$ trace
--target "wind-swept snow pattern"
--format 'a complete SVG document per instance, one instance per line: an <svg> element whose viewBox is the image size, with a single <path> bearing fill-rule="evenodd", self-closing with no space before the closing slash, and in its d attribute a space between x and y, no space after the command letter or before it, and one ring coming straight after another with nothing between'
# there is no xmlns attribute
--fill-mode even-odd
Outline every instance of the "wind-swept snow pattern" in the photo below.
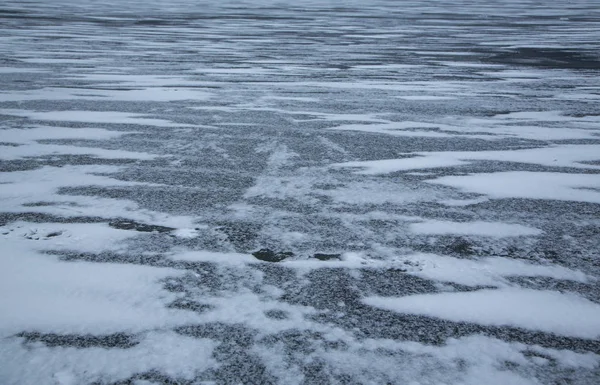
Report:
<svg viewBox="0 0 600 385"><path fill-rule="evenodd" d="M567 296L554 291L547 291L524 289L485 290L470 292L414 295L392 300L387 298L375 297L369 297L364 300L367 304L402 313L422 314L460 322L460 321L471 322L484 325L510 325L535 330L539 330L559 335L596 339L600 337L597 320L600 316L600 305L573 295Z"/></svg>
<svg viewBox="0 0 600 385"><path fill-rule="evenodd" d="M0 6L0 385L333 384L597 385L600 378L600 8L591 1L402 1L224 1L6 0Z"/></svg>

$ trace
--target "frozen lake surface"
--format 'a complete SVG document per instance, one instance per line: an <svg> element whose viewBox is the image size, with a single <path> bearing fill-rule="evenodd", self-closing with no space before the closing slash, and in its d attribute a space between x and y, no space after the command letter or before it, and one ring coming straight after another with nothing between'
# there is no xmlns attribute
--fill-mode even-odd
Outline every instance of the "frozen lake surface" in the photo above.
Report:
<svg viewBox="0 0 600 385"><path fill-rule="evenodd" d="M302 384L405 384L590 385L600 383L600 9L594 1L299 1L5 1L0 4L0 373L1 385Z"/></svg>

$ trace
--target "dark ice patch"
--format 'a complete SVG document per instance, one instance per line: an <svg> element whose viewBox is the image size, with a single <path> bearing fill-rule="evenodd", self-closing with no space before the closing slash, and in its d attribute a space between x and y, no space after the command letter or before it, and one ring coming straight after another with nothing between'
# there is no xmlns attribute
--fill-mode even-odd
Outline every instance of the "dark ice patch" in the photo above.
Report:
<svg viewBox="0 0 600 385"><path fill-rule="evenodd" d="M410 274L406 274L404 269L400 268L391 268L387 269L362 269L359 280L354 285L367 295L392 296L401 296L422 294L438 292L438 290L433 282Z"/></svg>
<svg viewBox="0 0 600 385"><path fill-rule="evenodd" d="M40 233L36 231L38 230L33 230L33 231L23 236L27 239L34 240L40 240L53 238L61 235L64 233L61 231L56 231L48 233L42 232Z"/></svg>
<svg viewBox="0 0 600 385"><path fill-rule="evenodd" d="M220 364L217 369L209 370L205 375L215 379L215 383L219 384L230 385L245 384L249 385L254 384L274 385L279 382L270 374L262 360L249 350L239 349L240 346L223 343L214 350L213 356Z"/></svg>
<svg viewBox="0 0 600 385"><path fill-rule="evenodd" d="M281 310L277 309L273 309L265 311L265 315L269 318L280 320L287 319L289 315L286 311Z"/></svg>
<svg viewBox="0 0 600 385"><path fill-rule="evenodd" d="M143 381L147 381L152 385L156 384L167 385L194 385L199 383L194 380L188 380L181 378L176 378L163 374L156 370L151 370L146 372L137 374L127 379L120 381L115 382L97 381L90 383L90 385L135 385Z"/></svg>
<svg viewBox="0 0 600 385"><path fill-rule="evenodd" d="M182 298L171 303L168 307L171 308L183 310L188 310L193 311L197 313L202 313L210 310L214 308L214 306L207 304L200 303L196 301L190 300Z"/></svg>
<svg viewBox="0 0 600 385"><path fill-rule="evenodd" d="M243 347L249 347L253 344L255 333L253 330L242 324L228 324L217 322L187 326L176 328L175 331L180 334L197 338L206 338L220 341L231 344L236 344Z"/></svg>
<svg viewBox="0 0 600 385"><path fill-rule="evenodd" d="M457 254L461 256L468 256L474 254L473 245L470 241L461 237L459 237L453 241L453 242L446 246L446 249L449 254Z"/></svg>
<svg viewBox="0 0 600 385"><path fill-rule="evenodd" d="M21 213L0 213L0 227L12 222L20 221L36 223L97 223L104 222L106 219L98 217L78 216L74 217L62 217L62 216L44 213L26 212ZM41 203L40 206L46 205L45 203Z"/></svg>
<svg viewBox="0 0 600 385"><path fill-rule="evenodd" d="M256 258L262 261L271 262L280 262L287 258L293 257L295 255L291 252L276 252L270 249L266 248L255 252L251 254Z"/></svg>
<svg viewBox="0 0 600 385"><path fill-rule="evenodd" d="M213 352L213 356L219 363L219 368L211 369L201 375L202 377L214 380L219 384L275 384L276 380L269 374L263 362L250 351L255 341L256 332L242 324L226 324L217 322L198 325L180 327L175 330L180 334L197 338L206 338L221 342Z"/></svg>
<svg viewBox="0 0 600 385"><path fill-rule="evenodd" d="M271 334L261 339L258 343L272 349L281 347L284 351L284 355L287 362L292 365L300 367L305 377L302 384L352 384L355 382L347 381L338 381L341 374L331 370L332 366L318 355L322 350L331 351L344 351L349 348L345 342L338 340L329 340L323 336L320 332L293 329ZM311 357L310 362L306 362L306 357Z"/></svg>
<svg viewBox="0 0 600 385"><path fill-rule="evenodd" d="M495 63L510 64L557 69L577 69L596 70L600 69L600 59L587 52L583 52L572 49L525 47L521 47L509 51L496 54L486 60Z"/></svg>
<svg viewBox="0 0 600 385"><path fill-rule="evenodd" d="M259 233L261 225L249 222L243 222L238 222L220 223L216 230L226 235L229 242L235 247L240 250L251 248Z"/></svg>
<svg viewBox="0 0 600 385"><path fill-rule="evenodd" d="M134 221L128 220L116 220L109 222L109 226L116 229L125 230L132 230L140 232L152 232L165 233L173 231L175 228L157 225L152 225L140 223Z"/></svg>
<svg viewBox="0 0 600 385"><path fill-rule="evenodd" d="M24 338L27 343L40 342L49 347L63 347L86 348L98 347L103 348L119 348L124 349L133 347L139 344L137 337L123 333L118 333L98 336L92 335L60 334L50 333L28 332L21 332L15 336Z"/></svg>
<svg viewBox="0 0 600 385"><path fill-rule="evenodd" d="M514 276L510 277L506 277L507 280L519 286L520 287L537 290L546 290L555 291L563 293L567 293L572 292L584 297L599 304L600 304L600 285L594 282L589 283L585 283L548 277L533 277Z"/></svg>
<svg viewBox="0 0 600 385"><path fill-rule="evenodd" d="M161 254L143 254L128 254L108 252L94 253L89 253L69 251L58 251L47 251L46 253L50 255L55 255L59 256L60 260L67 261L82 261L98 263L119 263L145 265L163 267L171 267L175 264L170 261L165 259Z"/></svg>
<svg viewBox="0 0 600 385"><path fill-rule="evenodd" d="M316 253L312 256L315 258L322 261L337 260L341 260L341 254L334 254L320 253Z"/></svg>

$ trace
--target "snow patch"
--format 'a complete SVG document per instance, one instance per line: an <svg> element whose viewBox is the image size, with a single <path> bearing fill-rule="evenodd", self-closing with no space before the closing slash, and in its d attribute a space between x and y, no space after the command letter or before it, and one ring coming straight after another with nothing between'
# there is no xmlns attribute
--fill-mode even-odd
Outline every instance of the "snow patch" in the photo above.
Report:
<svg viewBox="0 0 600 385"><path fill-rule="evenodd" d="M0 352L0 360L4 363L0 367L0 381L4 384L35 385L80 385L94 383L110 383L123 381L137 374L156 371L176 379L192 381L197 374L218 365L211 354L217 345L216 341L179 335L171 331L152 331L140 336L141 342L137 345L127 349L108 349L96 347L86 348L64 347L48 347L38 344L24 344L19 337L4 340Z"/></svg>
<svg viewBox="0 0 600 385"><path fill-rule="evenodd" d="M136 332L185 324L196 320L194 313L167 308L166 305L176 299L176 295L163 289L159 281L174 276L179 276L184 273L173 269L144 266L60 261L57 257L38 253L29 245L20 240L3 239L3 250L0 260L0 290L3 294L0 298L0 336L5 337L24 331L33 331L50 333L101 334L127 331Z"/></svg>
<svg viewBox="0 0 600 385"><path fill-rule="evenodd" d="M476 259L457 258L432 254L418 254L404 258L411 263L406 267L408 273L427 279L443 282L452 282L468 286L489 286L506 287L512 285L504 278L513 276L532 277L547 277L562 280L568 280L585 283L591 279L585 274L579 271L569 269L561 266L532 264L523 260L500 257L487 257Z"/></svg>
<svg viewBox="0 0 600 385"><path fill-rule="evenodd" d="M249 263L258 262L255 258L248 254L234 253L228 253L205 251L187 251L185 252L176 252L169 255L169 258L173 260L193 262L203 262L222 263L236 265L241 265Z"/></svg>
<svg viewBox="0 0 600 385"><path fill-rule="evenodd" d="M467 222L458 222L435 220L429 220L424 222L410 224L410 230L415 233L429 235L440 235L447 234L483 236L500 238L505 237L532 236L543 234L541 230L527 226L516 224L512 224L496 222L485 222L481 221Z"/></svg>
<svg viewBox="0 0 600 385"><path fill-rule="evenodd" d="M455 322L466 322L494 326L510 326L567 336L594 339L600 337L600 305L571 293L565 294L553 291L543 291L514 288L504 288L500 289L488 289L469 292L450 292L434 294L422 294L397 298L369 297L362 299L365 304L400 313L416 314L445 319Z"/></svg>
<svg viewBox="0 0 600 385"><path fill-rule="evenodd" d="M600 174L573 174L567 173L533 172L509 171L510 172L486 173L472 174L464 176L446 176L431 180L426 182L457 188L464 192L479 193L493 199L514 198L539 199L600 203Z"/></svg>
<svg viewBox="0 0 600 385"><path fill-rule="evenodd" d="M333 167L341 167L362 168L356 173L375 175L410 170L460 166L473 161L482 160L504 162L512 162L534 164L550 167L566 167L592 169L600 169L600 166L591 165L582 163L600 160L600 145L565 145L521 150L461 152L460 151L440 152L422 152L412 153L413 157L368 161L358 161L334 164Z"/></svg>
<svg viewBox="0 0 600 385"><path fill-rule="evenodd" d="M87 123L114 124L122 124L143 125L163 127L182 127L191 125L174 123L167 120L159 119L145 118L144 114L110 111L60 111L40 112L24 110L4 109L0 109L0 114L10 115L24 117L34 120L51 121L76 122Z"/></svg>
<svg viewBox="0 0 600 385"><path fill-rule="evenodd" d="M102 174L110 174L120 171L123 167L98 165L76 166L66 165L62 167L46 166L35 170L0 173L0 210L6 212L29 212L46 213L68 217L77 216L94 216L104 218L115 218L124 217L138 221L176 228L195 228L193 218L186 216L173 216L168 214L142 209L134 202L126 200L72 195L57 194L59 188L74 187L99 186L153 186L154 184L118 180Z"/></svg>

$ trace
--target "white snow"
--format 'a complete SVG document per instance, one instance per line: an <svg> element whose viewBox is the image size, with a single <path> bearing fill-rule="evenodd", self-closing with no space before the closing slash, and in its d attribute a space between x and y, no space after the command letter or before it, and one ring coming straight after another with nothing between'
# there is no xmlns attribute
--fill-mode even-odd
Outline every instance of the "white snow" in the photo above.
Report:
<svg viewBox="0 0 600 385"><path fill-rule="evenodd" d="M121 242L140 234L135 232L112 228L105 223L33 223L22 221L15 221L0 228L0 240L19 244L27 247L31 250L43 251L48 249L57 250L70 250L84 252L96 252L100 250L118 251L124 247Z"/></svg>
<svg viewBox="0 0 600 385"><path fill-rule="evenodd" d="M508 171L505 172L472 174L464 176L446 176L431 180L426 182L458 188L462 191L483 194L493 199L514 198L541 199L588 202L593 203L600 203L600 174L581 174L538 172Z"/></svg>
<svg viewBox="0 0 600 385"><path fill-rule="evenodd" d="M199 231L195 228L182 228L172 231L172 235L176 236L180 238L189 239L195 238L199 236Z"/></svg>
<svg viewBox="0 0 600 385"><path fill-rule="evenodd" d="M98 128L72 128L43 126L26 129L5 129L1 131L3 142L18 143L24 144L39 140L62 139L75 139L98 140L103 140L117 138L123 135L137 133L137 132L112 131Z"/></svg>
<svg viewBox="0 0 600 385"><path fill-rule="evenodd" d="M17 101L44 100L107 100L105 101L165 102L189 100L201 101L208 100L212 95L211 93L189 88L183 87L149 87L137 89L78 89L56 88L46 88L33 91L22 91L0 92L0 102Z"/></svg>
<svg viewBox="0 0 600 385"><path fill-rule="evenodd" d="M192 380L196 374L218 365L211 355L217 343L211 340L180 335L170 331L150 331L139 336L141 342L137 345L127 349L109 349L98 347L83 348L67 347L46 347L40 344L23 344L20 338L6 339L0 347L0 359L3 363L0 367L0 382L4 384L35 385L77 385L98 382L116 382L125 380L134 375L155 370L180 380Z"/></svg>
<svg viewBox="0 0 600 385"><path fill-rule="evenodd" d="M23 58L19 60L26 63L41 64L98 64L104 60L100 58L91 58L87 59L79 58L71 58L73 59L65 58Z"/></svg>
<svg viewBox="0 0 600 385"><path fill-rule="evenodd" d="M390 203L403 204L413 202L434 201L442 197L436 190L424 185L417 190L413 187L399 184L391 180L382 180L377 183L358 181L346 184L345 186L329 190L319 191L320 194L330 197L336 202L342 203L359 205L370 204L381 204ZM297 182L296 186L301 184Z"/></svg>
<svg viewBox="0 0 600 385"><path fill-rule="evenodd" d="M468 286L490 286L505 287L513 285L504 278L511 277L547 277L562 280L567 280L586 283L593 279L582 272L555 265L532 264L524 260L500 257L484 257L473 259L457 258L439 255L418 253L397 259L411 262L410 266L417 266L409 270L407 265L403 266L408 269L407 273L427 279L443 282L452 282Z"/></svg>
<svg viewBox="0 0 600 385"><path fill-rule="evenodd" d="M350 90L375 90L388 91L431 92L435 93L442 92L448 93L455 92L462 90L469 89L470 85L469 82L463 81L410 81L402 82L384 81L358 80L356 81L327 81L308 81L280 82L276 83L278 86L294 88L310 86L320 88Z"/></svg>
<svg viewBox="0 0 600 385"><path fill-rule="evenodd" d="M399 99L407 100L412 101L436 101L440 100L440 101L457 99L456 97L448 96L425 95L424 95L407 95L403 96L398 96Z"/></svg>
<svg viewBox="0 0 600 385"><path fill-rule="evenodd" d="M312 330L324 332L330 332L336 328L332 325L323 325L310 320L306 317L318 313L312 306L292 305L276 298L282 294L276 288L273 293L263 292L259 295L245 290L234 293L225 293L219 296L211 296L203 295L199 298L202 302L213 306L213 308L203 313L199 316L202 322L218 322L230 324L242 323L247 326L256 330L263 335L289 330ZM268 317L265 313L271 310L284 311L287 317L283 319L275 319Z"/></svg>
<svg viewBox="0 0 600 385"><path fill-rule="evenodd" d="M121 87L133 87L137 88L144 87L194 87L210 85L210 82L205 82L193 81L181 76L171 75L156 75L128 73L124 74L118 73L114 73L109 69L109 73L79 73L70 77L64 78L70 80L93 82L95 86L102 85L110 85L114 86L116 84Z"/></svg>
<svg viewBox="0 0 600 385"><path fill-rule="evenodd" d="M62 167L46 166L38 169L25 171L16 171L8 173L0 173L0 210L7 212L33 212L46 213L68 217L79 216L95 216L103 218L113 218L122 217L147 223L178 228L195 228L194 219L188 216L176 216L140 208L136 202L126 200L77 195L57 194L58 189L66 187L106 186L156 186L156 184L124 181L100 174L110 174L120 171L123 167L98 165L80 166L72 166L66 165ZM46 205L32 207L27 205L42 202Z"/></svg>
<svg viewBox="0 0 600 385"><path fill-rule="evenodd" d="M463 235L469 235L495 237L507 237L540 235L542 231L538 229L527 226L516 224L512 224L497 222L486 222L482 221L466 222L458 222L435 220L429 220L423 222L410 224L410 230L415 233L419 234L436 235L448 234Z"/></svg>
<svg viewBox="0 0 600 385"><path fill-rule="evenodd" d="M257 262L259 261L249 254L235 253L229 253L205 251L188 251L184 252L175 252L168 257L175 260L194 262L209 262L230 264L237 265L241 265L249 263Z"/></svg>
<svg viewBox="0 0 600 385"><path fill-rule="evenodd" d="M519 112L513 112L505 114L499 114L494 116L495 119L503 119L517 121L536 121L557 122L584 121L600 122L600 116L591 116L577 117L564 115L561 111L521 111Z"/></svg>
<svg viewBox="0 0 600 385"><path fill-rule="evenodd" d="M54 256L41 254L34 250L36 241L4 238L2 253L0 257L0 290L3 294L0 298L0 336L6 337L24 331L34 331L50 333L103 334L122 331L135 332L184 324L196 320L195 313L165 307L177 296L163 289L159 281L168 277L182 275L184 272L166 268L85 262L61 262Z"/></svg>
<svg viewBox="0 0 600 385"><path fill-rule="evenodd" d="M541 385L532 374L546 372L548 368L545 363L539 363L539 357L528 354L531 350L556 359L556 365L560 369L570 368L593 369L599 366L600 356L592 353L582 354L562 350L543 348L537 346L531 347L525 344L505 341L481 335L472 335L459 338L450 338L439 345L430 345L414 342L401 342L388 339L367 339L362 341L340 337L336 340L343 342L344 349L326 348L319 344L314 344L307 358L312 361L325 362L337 373L347 374L361 383L387 383L416 385L420 384L503 385ZM300 365L291 365L282 358L286 356L285 351L281 346L258 346L253 347L253 352L259 354L269 371L277 377L279 383L298 385L306 382ZM509 363L513 369L506 369ZM572 353L570 359L565 358Z"/></svg>
<svg viewBox="0 0 600 385"><path fill-rule="evenodd" d="M396 136L432 137L449 137L454 136L446 132L433 131L441 129L440 125L428 123L406 121L404 122L388 122L380 124L361 124L357 123L340 125L340 126L331 127L327 128L331 130L348 131L357 131L373 133L381 133ZM430 130L423 130L425 129L432 129Z"/></svg>
<svg viewBox="0 0 600 385"><path fill-rule="evenodd" d="M36 127L28 129L7 129L1 131L3 142L14 144L18 144L18 146L6 145L0 145L0 159L11 160L26 158L28 157L33 158L56 155L88 155L108 159L130 159L147 160L156 158L156 156L148 153L119 150L112 150L95 147L87 147L67 145L37 143L36 141L45 140L70 139L103 140L117 138L126 134L131 134L135 132L120 132L94 128L80 128L80 129L60 127Z"/></svg>
<svg viewBox="0 0 600 385"><path fill-rule="evenodd" d="M438 202L447 206L454 206L458 207L463 206L467 206L482 203L487 201L488 199L484 197L480 197L476 199L447 199L439 200Z"/></svg>
<svg viewBox="0 0 600 385"><path fill-rule="evenodd" d="M248 75L262 75L277 74L273 70L257 67L245 67L235 68L227 67L225 68L199 68L194 70L194 72L210 74L229 75L235 75L239 74Z"/></svg>
<svg viewBox="0 0 600 385"><path fill-rule="evenodd" d="M453 67L477 68L503 67L502 65L498 65L486 63L467 62L451 61L433 61L434 63L446 66Z"/></svg>
<svg viewBox="0 0 600 385"><path fill-rule="evenodd" d="M279 263L286 267L297 269L298 273L302 274L315 269L337 268L356 269L381 269L398 268L404 270L408 274L443 283L450 282L472 287L481 286L511 287L515 285L507 280L508 277L544 277L584 283L596 280L592 277L582 272L551 264L533 264L525 260L493 256L468 259L441 255L420 253L400 255L384 250L378 250L383 258L379 259L371 258L363 253L353 252L342 253L339 260L335 259L324 262L314 259L299 259L285 260Z"/></svg>
<svg viewBox="0 0 600 385"><path fill-rule="evenodd" d="M506 138L517 138L548 141L575 139L597 139L600 135L597 125L598 119L592 116L579 117L565 116L559 111L543 111L533 112L532 111L497 115L487 118L475 117L449 116L427 121L403 121L397 122L381 118L373 122L378 124L351 123L327 128L334 130L359 131L401 136L444 137L458 137L466 139L473 139L496 140ZM467 91L459 92L455 89L432 89L416 86L405 89L414 93L394 97L410 101L441 101L461 97L474 97L479 94ZM366 120L348 116L347 120L359 122L366 122ZM497 97L507 97L507 94L497 93Z"/></svg>
<svg viewBox="0 0 600 385"><path fill-rule="evenodd" d="M567 336L594 339L600 337L600 305L571 293L565 294L553 291L543 291L515 288L477 290L472 292L449 292L434 294L422 294L396 298L368 297L363 300L365 304L400 313L416 314L445 319L456 322L467 322L493 326L510 326Z"/></svg>
<svg viewBox="0 0 600 385"><path fill-rule="evenodd" d="M560 350L543 348L539 346L533 346L529 348L536 352L549 356L557 361L560 366L568 368L583 368L594 369L598 367L600 363L599 356L596 354L590 352L584 353L578 353L568 350Z"/></svg>
<svg viewBox="0 0 600 385"><path fill-rule="evenodd" d="M361 170L355 172L358 174L375 175L409 170L459 166L468 163L458 159L437 157L417 156L399 159L391 159L368 161L356 161L333 164L332 167L341 168L357 168Z"/></svg>
<svg viewBox="0 0 600 385"><path fill-rule="evenodd" d="M50 71L46 69L30 68L26 68L6 67L0 67L0 74L4 74L25 73L45 73Z"/></svg>
<svg viewBox="0 0 600 385"><path fill-rule="evenodd" d="M66 145L42 144L33 143L17 146L19 147L7 146L0 146L0 159L5 160L13 160L27 158L38 158L47 156L66 155L86 155L106 159L126 159L149 160L156 158L158 156L148 153L127 151L123 150L112 150L93 147L86 147Z"/></svg>
<svg viewBox="0 0 600 385"><path fill-rule="evenodd" d="M465 48L478 46L504 53L525 47L594 50L599 31L583 16L589 7L526 7L516 1L470 5L447 18L439 2L368 2L351 0L340 10L331 1L313 0L303 3L300 18L288 18L299 9L261 0L241 9L235 1L203 2L203 20L180 23L198 1L65 1L3 4L13 28L4 28L0 44L0 117L0 214L0 270L0 385L72 385L107 384L158 385L163 379L143 376L154 372L177 383L260 382L255 368L285 385L338 382L420 385L540 385L547 382L593 383L600 368L600 356L591 352L600 335L600 306L590 291L598 285L591 247L585 259L571 253L578 248L575 225L591 233L598 223L578 205L567 223L547 212L518 213L519 203L498 214L494 198L550 199L600 204L600 117L593 112L600 92L600 79L591 72L532 65L498 65ZM386 320L357 317L352 302L364 296L369 305L403 313L488 326L508 326L555 334L541 340L524 334L522 344L484 327L481 333L449 338L453 330L433 328L421 334L423 323L396 325L403 337L385 334ZM57 333L60 337L126 333L140 344L130 347L80 347L29 340L14 334L21 332ZM294 252L295 256L274 265L255 258L217 227L232 221L256 228L255 247ZM461 258L413 251L420 243L440 248L447 235L471 237L487 254ZM392 269L408 284L421 280L436 293L393 297L404 289L369 281ZM201 327L208 322L242 328L249 334L199 338L178 334L177 326ZM165 234L115 229L108 224L116 218L175 229ZM581 269L534 257L546 245ZM524 259L496 257L494 250L506 250L516 244ZM535 19L542 34L518 27L526 18ZM340 254L340 260L321 261L310 256L317 252ZM544 287L557 283L563 292L523 289L526 284ZM212 178L232 169L240 184ZM196 200L182 216L151 210L182 210L187 200ZM590 339L575 348L557 335ZM168 306L186 302L204 307L199 312ZM97 262L61 259L60 255L78 255ZM535 342L565 346L565 350L535 346ZM391 22L396 10L404 16L402 25ZM547 244L554 232L560 237L556 244ZM193 177L211 172L210 181ZM497 24L504 17L516 23ZM414 294L427 289L417 284Z"/></svg>
<svg viewBox="0 0 600 385"><path fill-rule="evenodd" d="M186 124L181 124L175 123L162 119L145 118L143 114L109 111L60 111L40 112L24 110L6 109L0 109L0 114L12 115L17 116L26 117L33 120L52 121L77 122L88 123L119 124L145 125L163 127L176 127L191 126Z"/></svg>
<svg viewBox="0 0 600 385"><path fill-rule="evenodd" d="M14 211L24 204L39 202L58 201L86 199L86 197L69 197L57 195L57 190L63 187L107 186L126 186L145 185L139 183L122 181L99 175L105 173L115 173L123 168L112 166L88 165L90 166L68 166L58 167L46 166L38 169L0 174L0 208L5 211Z"/></svg>
<svg viewBox="0 0 600 385"><path fill-rule="evenodd" d="M409 154L414 156L398 159L391 159L368 161L358 161L334 164L333 167L343 167L360 168L359 174L370 174L375 175L410 170L459 166L474 161L481 160L535 164L550 167L566 167L592 169L600 169L600 166L581 163L600 160L600 145L564 145L520 150L496 151L484 151L462 152L458 151L442 152L420 152Z"/></svg>

